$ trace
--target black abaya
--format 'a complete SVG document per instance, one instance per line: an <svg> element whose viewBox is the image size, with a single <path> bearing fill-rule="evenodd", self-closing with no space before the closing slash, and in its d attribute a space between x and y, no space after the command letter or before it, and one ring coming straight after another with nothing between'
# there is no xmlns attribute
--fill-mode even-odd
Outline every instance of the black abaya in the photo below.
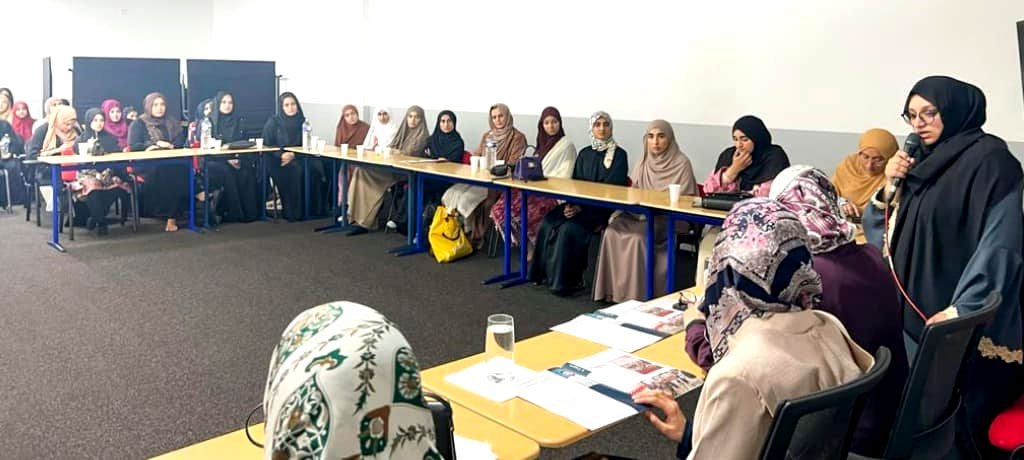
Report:
<svg viewBox="0 0 1024 460"><path fill-rule="evenodd" d="M530 264L529 277L531 281L548 284L553 292L559 295L569 295L579 287L587 265L589 240L594 231L606 223L613 209L596 206L581 206L581 211L571 218L565 218L564 211L567 204L562 204L546 214L539 229L533 258ZM610 166L606 168L603 164L605 153L596 151L591 147L582 149L577 158L572 179L618 185L626 185L628 170L627 153L617 146Z"/></svg>

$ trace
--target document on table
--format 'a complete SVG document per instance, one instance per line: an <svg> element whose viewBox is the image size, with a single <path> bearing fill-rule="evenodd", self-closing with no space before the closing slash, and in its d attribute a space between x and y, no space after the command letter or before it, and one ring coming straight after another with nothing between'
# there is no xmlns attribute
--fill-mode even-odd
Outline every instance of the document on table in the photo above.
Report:
<svg viewBox="0 0 1024 460"><path fill-rule="evenodd" d="M460 436L457 434L454 435L456 458L487 460L498 460L497 455L493 452L489 443L485 442L477 441Z"/></svg>
<svg viewBox="0 0 1024 460"><path fill-rule="evenodd" d="M631 407L588 388L575 383L551 372L542 372L540 376L520 387L519 397L558 415L566 418L592 431L597 430L638 413Z"/></svg>
<svg viewBox="0 0 1024 460"><path fill-rule="evenodd" d="M661 340L663 336L658 335L623 326L611 320L606 316L598 314L583 314L565 323L554 326L551 330L571 335L610 347L631 352L638 350Z"/></svg>
<svg viewBox="0 0 1024 460"><path fill-rule="evenodd" d="M664 297L646 302L628 301L593 312L626 327L633 327L652 334L666 336L676 334L684 330L683 316L682 312L673 308L677 300L671 297Z"/></svg>
<svg viewBox="0 0 1024 460"><path fill-rule="evenodd" d="M535 378L537 373L529 369L513 364L505 364L504 369L511 377L501 383L494 383L488 376L490 372L488 362L482 362L463 370L446 376L444 380L487 399L497 402L503 402L515 397L521 385Z"/></svg>

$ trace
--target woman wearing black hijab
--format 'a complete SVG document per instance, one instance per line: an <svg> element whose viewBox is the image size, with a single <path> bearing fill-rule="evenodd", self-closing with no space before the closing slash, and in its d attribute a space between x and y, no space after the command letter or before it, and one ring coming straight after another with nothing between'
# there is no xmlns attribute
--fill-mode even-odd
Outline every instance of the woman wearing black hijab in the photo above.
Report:
<svg viewBox="0 0 1024 460"><path fill-rule="evenodd" d="M787 154L780 146L772 144L772 136L762 121L754 116L748 115L740 118L733 124L732 133L734 145L721 153L714 169L703 184L704 192L708 193L721 192L749 192L757 196L768 196L772 181L778 173L790 165Z"/></svg>
<svg viewBox="0 0 1024 460"><path fill-rule="evenodd" d="M78 171L73 186L76 210L76 224L80 220L85 222L90 230L96 227L98 236L106 235L108 231L106 216L111 204L118 199L127 198L130 189L123 168L107 168L103 170L87 169ZM100 108L93 108L86 111L84 121L84 128L73 146L74 153L97 155L120 152L121 148L116 137L104 129L106 121L105 116ZM93 146L89 152L79 151L79 144L89 143Z"/></svg>
<svg viewBox="0 0 1024 460"><path fill-rule="evenodd" d="M281 195L281 199L284 217L290 221L296 221L301 219L303 214L302 210L303 196L302 181L303 169L292 152L280 151L272 154L269 159L269 170ZM297 97L292 92L284 92L279 97L279 112L268 119L263 129L262 137L265 145L284 147L302 146L302 127L305 117Z"/></svg>
<svg viewBox="0 0 1024 460"><path fill-rule="evenodd" d="M253 155L243 155L223 162L218 158L208 162L207 168L212 185L215 177L217 184L213 188L223 190L216 211L226 222L250 222L258 218L257 190L255 161ZM239 118L235 114L233 97L230 93L220 92L213 98L210 118L212 126L212 137L226 144L243 139Z"/></svg>
<svg viewBox="0 0 1024 460"><path fill-rule="evenodd" d="M993 458L997 455L986 439L987 428L996 414L1010 404L1024 390L1024 367L1022 361L1021 287L1024 215L1021 208L1024 173L1003 140L980 129L986 120L986 99L980 88L948 77L932 76L917 82L905 101L903 116L921 138L921 151L916 160L900 150L885 167L888 183L877 193L865 213L864 222L867 238L891 257L890 263L913 303L900 296L908 355L912 360L925 326L980 309L989 292L1001 292L1002 302L993 321L983 329L981 339L961 375L965 377L962 390L964 407L957 422L957 449L967 458ZM885 198L895 193L887 227L885 223ZM895 178L904 178L901 187L895 191L891 184ZM885 241L886 227L892 235Z"/></svg>
<svg viewBox="0 0 1024 460"><path fill-rule="evenodd" d="M425 153L428 158L435 158L457 163L462 163L465 147L464 141L457 129L457 118L454 112L447 110L443 110L438 115L433 132L429 139ZM425 202L435 203L440 201L441 196L450 184L440 181L425 181L424 190Z"/></svg>

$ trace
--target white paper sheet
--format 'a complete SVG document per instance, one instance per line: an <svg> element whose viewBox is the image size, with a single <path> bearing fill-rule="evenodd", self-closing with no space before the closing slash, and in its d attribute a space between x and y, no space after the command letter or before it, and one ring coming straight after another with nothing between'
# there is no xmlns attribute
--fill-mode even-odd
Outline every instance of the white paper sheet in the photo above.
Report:
<svg viewBox="0 0 1024 460"><path fill-rule="evenodd" d="M516 397L519 386L535 378L537 373L529 369L513 364L505 365L506 370L512 377L508 381L501 383L494 383L488 378L489 370L489 363L483 362L444 377L446 381L495 402L503 402Z"/></svg>
<svg viewBox="0 0 1024 460"><path fill-rule="evenodd" d="M493 452L489 443L485 442L477 441L454 434L456 457L462 459L497 460L498 456Z"/></svg>
<svg viewBox="0 0 1024 460"><path fill-rule="evenodd" d="M662 339L662 337L623 327L613 321L601 319L586 315L581 315L568 322L552 327L551 330L564 333L578 337L616 349L633 352L650 345Z"/></svg>
<svg viewBox="0 0 1024 460"><path fill-rule="evenodd" d="M549 372L541 372L539 376L519 388L519 397L560 416L564 417L592 431L597 430L638 413L633 408L605 396L597 392Z"/></svg>

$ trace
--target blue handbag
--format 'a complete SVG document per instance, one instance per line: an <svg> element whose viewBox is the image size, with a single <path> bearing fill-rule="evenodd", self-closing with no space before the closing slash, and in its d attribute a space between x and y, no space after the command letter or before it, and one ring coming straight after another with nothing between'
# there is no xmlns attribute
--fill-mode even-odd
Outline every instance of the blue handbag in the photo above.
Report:
<svg viewBox="0 0 1024 460"><path fill-rule="evenodd" d="M524 152L524 154L517 162L513 174L514 179L525 181L537 181L546 179L543 173L541 159L534 154L528 155ZM534 148L533 146L527 146L527 149Z"/></svg>

